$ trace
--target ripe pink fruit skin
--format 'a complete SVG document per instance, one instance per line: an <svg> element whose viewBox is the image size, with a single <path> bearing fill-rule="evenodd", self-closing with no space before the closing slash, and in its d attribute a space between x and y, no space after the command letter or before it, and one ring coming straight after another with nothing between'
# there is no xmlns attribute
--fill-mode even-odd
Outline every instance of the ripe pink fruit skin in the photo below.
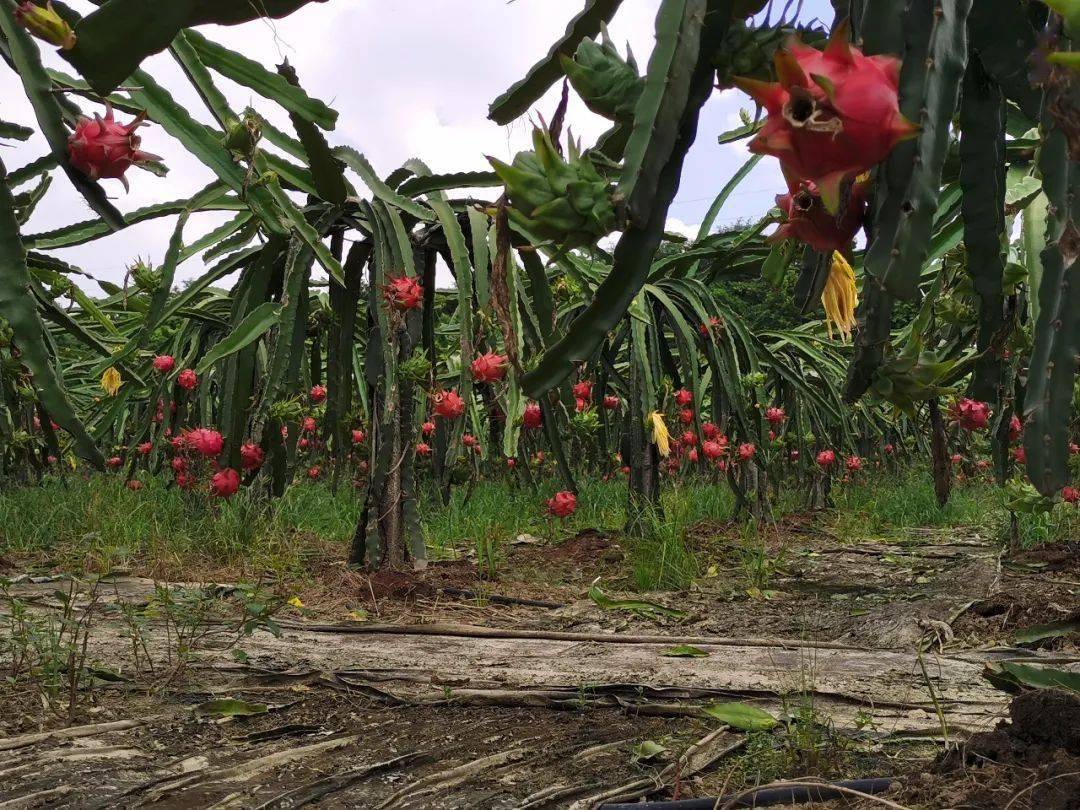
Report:
<svg viewBox="0 0 1080 810"><path fill-rule="evenodd" d="M217 472L212 476L210 486L212 494L220 498L227 499L238 491L240 484L240 477L237 471L231 468L226 468ZM177 482L180 484L180 480L178 476Z"/></svg>
<svg viewBox="0 0 1080 810"><path fill-rule="evenodd" d="M208 457L217 457L223 449L223 437L217 430L203 428L197 428L187 432L185 438L187 445L202 455Z"/></svg>
<svg viewBox="0 0 1080 810"><path fill-rule="evenodd" d="M766 410L765 417L768 422L772 425L779 425L783 423L786 417L785 411L781 408L777 407L771 407Z"/></svg>
<svg viewBox="0 0 1080 810"><path fill-rule="evenodd" d="M576 497L571 491L565 490L557 493L546 502L548 511L552 516L564 519L570 516L575 512L577 504Z"/></svg>
<svg viewBox="0 0 1080 810"><path fill-rule="evenodd" d="M681 444L691 447L695 445L697 441L697 438L693 431L688 430L683 432L680 438Z"/></svg>
<svg viewBox="0 0 1080 810"><path fill-rule="evenodd" d="M849 472L853 472L861 470L862 466L862 459L857 456L849 456L846 461L846 467Z"/></svg>
<svg viewBox="0 0 1080 810"><path fill-rule="evenodd" d="M198 378L195 371L191 369L184 369L179 373L177 380L177 384L182 388L186 390L192 390L198 386Z"/></svg>
<svg viewBox="0 0 1080 810"><path fill-rule="evenodd" d="M316 405L323 403L326 399L327 395L327 390L325 386L319 385L315 385L310 390L309 394L311 402Z"/></svg>
<svg viewBox="0 0 1080 810"><path fill-rule="evenodd" d="M251 471L259 469L263 465L265 458L265 454L263 450L260 446L250 442L242 444L240 451L241 461L241 465L244 471Z"/></svg>
<svg viewBox="0 0 1080 810"><path fill-rule="evenodd" d="M962 398L953 407L951 416L963 429L971 431L985 429L989 424L990 408L988 403L978 401L967 398Z"/></svg>
<svg viewBox="0 0 1080 810"><path fill-rule="evenodd" d="M133 491L137 491L143 489L143 485L142 481L134 479L128 481L126 485L129 490Z"/></svg>
<svg viewBox="0 0 1080 810"><path fill-rule="evenodd" d="M766 109L768 116L764 126L748 145L751 152L777 157L790 181L810 180L819 188L828 210L836 212L841 182L878 165L898 142L914 135L918 129L899 112L898 101L899 60L892 56L866 56L848 42L847 26L838 26L823 53L793 38L774 54L779 82L771 83L741 79L735 83Z"/></svg>
<svg viewBox="0 0 1080 810"><path fill-rule="evenodd" d="M712 460L720 457L724 452L724 447L716 441L709 440L702 443L702 452L707 459Z"/></svg>
<svg viewBox="0 0 1080 810"><path fill-rule="evenodd" d="M353 445L359 445L363 444L366 438L364 431L359 429L355 429L351 431L351 437ZM426 431L424 435L427 435Z"/></svg>
<svg viewBox="0 0 1080 810"><path fill-rule="evenodd" d="M738 455L741 461L745 461L750 460L754 455L756 451L756 446L752 443L741 443L738 448Z"/></svg>
<svg viewBox="0 0 1080 810"><path fill-rule="evenodd" d="M153 362L154 369L160 373L168 373L172 371L175 366L175 359L170 355L159 355L154 357Z"/></svg>
<svg viewBox="0 0 1080 810"><path fill-rule="evenodd" d="M462 442L465 447L473 447L477 445L478 441L476 437L467 433L462 435Z"/></svg>
<svg viewBox="0 0 1080 810"><path fill-rule="evenodd" d="M701 425L703 437L710 440L715 439L719 434L719 429L713 422L706 422Z"/></svg>
<svg viewBox="0 0 1080 810"><path fill-rule="evenodd" d="M580 398L575 398L575 411L578 413L582 413L586 411L591 407L591 403L588 399Z"/></svg>
<svg viewBox="0 0 1080 810"><path fill-rule="evenodd" d="M1008 439L1010 443L1015 442L1020 436L1022 432L1022 423L1018 416L1014 415L1010 417Z"/></svg>
<svg viewBox="0 0 1080 810"><path fill-rule="evenodd" d="M421 442L416 444L415 451L418 456L426 457L431 455L432 451L431 447L427 443Z"/></svg>
<svg viewBox="0 0 1080 810"><path fill-rule="evenodd" d="M322 471L320 465L313 465L307 470L307 475L310 480L317 480L321 477Z"/></svg>
<svg viewBox="0 0 1080 810"><path fill-rule="evenodd" d="M693 422L694 414L693 410L689 408L685 408L680 411L679 419L682 424L690 424Z"/></svg>
<svg viewBox="0 0 1080 810"><path fill-rule="evenodd" d="M152 442L147 441L140 444L137 449L140 454L145 456L150 454L153 447Z"/></svg>
<svg viewBox="0 0 1080 810"><path fill-rule="evenodd" d="M118 469L123 465L123 461L121 457L117 456L114 456L109 458L106 462L107 467L111 469Z"/></svg>
<svg viewBox="0 0 1080 810"><path fill-rule="evenodd" d="M423 300L423 288L414 278L403 276L394 277L390 276L384 288L384 294L389 304L394 308L400 311L407 311L420 307Z"/></svg>
<svg viewBox="0 0 1080 810"><path fill-rule="evenodd" d="M818 252L830 254L834 251L847 252L864 219L867 206L865 183L853 184L847 207L839 218L827 211L815 184L810 181L801 180L792 184L787 194L776 196L776 205L784 214L786 219L766 241L773 242L793 238L808 245Z"/></svg>
<svg viewBox="0 0 1080 810"><path fill-rule="evenodd" d="M124 174L131 165L161 159L155 155L140 151L141 138L134 132L144 121L144 113L137 117L129 124L122 124L116 121L112 107L107 102L105 118L97 115L92 119L84 117L78 118L75 131L68 139L68 157L71 165L94 181L107 178L120 179L127 191L130 187Z"/></svg>
<svg viewBox="0 0 1080 810"><path fill-rule="evenodd" d="M603 400L603 405L606 410L617 410L620 406L620 400L618 396L610 395L606 395Z"/></svg>
<svg viewBox="0 0 1080 810"><path fill-rule="evenodd" d="M1071 486L1065 486L1061 492L1062 500L1067 503L1072 504L1077 504L1080 500L1080 490L1077 489Z"/></svg>
<svg viewBox="0 0 1080 810"><path fill-rule="evenodd" d="M471 363L470 368L474 381L481 383L491 383L504 379L508 366L508 357L493 352L478 355Z"/></svg>
<svg viewBox="0 0 1080 810"><path fill-rule="evenodd" d="M539 405L535 403L530 403L526 405L523 414L523 427L530 430L540 428L542 424L542 413Z"/></svg>
<svg viewBox="0 0 1080 810"><path fill-rule="evenodd" d="M455 419L463 415L465 408L464 400L453 390L436 392L433 396L433 410L436 416L449 419Z"/></svg>
<svg viewBox="0 0 1080 810"><path fill-rule="evenodd" d="M835 463L836 458L835 451L827 449L819 452L816 457L816 462L822 469L827 469Z"/></svg>
<svg viewBox="0 0 1080 810"><path fill-rule="evenodd" d="M675 393L675 401L678 406L683 407L690 405L693 401L693 395L689 390L681 389Z"/></svg>

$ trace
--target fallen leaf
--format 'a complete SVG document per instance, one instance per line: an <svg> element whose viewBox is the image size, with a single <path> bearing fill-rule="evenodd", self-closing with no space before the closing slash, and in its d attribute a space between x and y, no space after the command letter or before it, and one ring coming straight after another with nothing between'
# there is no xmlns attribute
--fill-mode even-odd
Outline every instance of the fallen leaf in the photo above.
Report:
<svg viewBox="0 0 1080 810"><path fill-rule="evenodd" d="M224 717L238 717L251 716L265 713L269 710L266 704L248 702L232 698L223 698L202 703L195 707L195 713L201 716Z"/></svg>
<svg viewBox="0 0 1080 810"><path fill-rule="evenodd" d="M771 714L757 707L740 703L714 703L702 707L702 711L707 715L724 723L734 728L746 731L766 731L772 729L778 722Z"/></svg>
<svg viewBox="0 0 1080 810"><path fill-rule="evenodd" d="M691 657L695 658L704 657L708 657L710 653L692 645L681 644L670 648L660 654L666 657Z"/></svg>

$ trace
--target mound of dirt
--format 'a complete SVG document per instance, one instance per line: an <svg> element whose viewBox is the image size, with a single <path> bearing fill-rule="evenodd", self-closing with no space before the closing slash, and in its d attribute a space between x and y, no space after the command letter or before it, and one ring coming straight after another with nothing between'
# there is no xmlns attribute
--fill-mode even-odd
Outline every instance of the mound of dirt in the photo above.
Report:
<svg viewBox="0 0 1080 810"><path fill-rule="evenodd" d="M974 735L967 744L940 757L927 777L912 786L906 800L913 803L928 802L933 806L984 808L1012 807L1045 810L1080 810L1080 696L1056 690L1039 690L1018 695L1009 706L1009 720L1002 720L993 731Z"/></svg>

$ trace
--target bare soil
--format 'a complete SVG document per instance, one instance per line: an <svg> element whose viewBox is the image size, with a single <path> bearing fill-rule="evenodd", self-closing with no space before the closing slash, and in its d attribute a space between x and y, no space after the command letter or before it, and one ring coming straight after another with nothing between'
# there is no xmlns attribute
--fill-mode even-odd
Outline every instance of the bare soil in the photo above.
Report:
<svg viewBox="0 0 1080 810"><path fill-rule="evenodd" d="M1080 700L1060 692L1028 693L1013 700L980 676L989 661L1022 660L1080 671L1080 637L1068 633L1025 646L1014 641L1018 629L1067 619L1080 607L1080 556L1069 546L1008 556L971 530L924 531L844 545L808 520L793 520L764 539L770 560L780 560L765 582L749 580L741 540L724 526L704 528L696 535L703 574L686 593L629 593L627 551L618 537L592 530L556 543L523 536L505 544L495 579L468 557L433 562L423 571L356 572L325 558L307 582L279 585L304 603L280 612L281 637L259 630L232 649L222 636L210 636L183 675L166 681L135 670L119 605L144 605L156 583L133 573L112 577L98 599L86 658L102 675L80 695L72 729L42 706L26 682L0 689L0 807L160 807L589 808L610 800L721 795L775 779L893 777L887 799L910 808L1080 808ZM58 612L58 581L40 568L26 578L28 560L5 560L10 592L38 616ZM746 734L703 714L702 707L729 700L763 709L782 721L775 729ZM195 707L225 696L268 706L266 713L237 718L203 717ZM587 596L596 580L610 599L646 599L682 613L603 608ZM174 642L150 622L147 652L161 661ZM848 798L829 805L876 808L872 801ZM241 609L229 589L215 586L232 610ZM679 647L696 647L698 657L678 657Z"/></svg>

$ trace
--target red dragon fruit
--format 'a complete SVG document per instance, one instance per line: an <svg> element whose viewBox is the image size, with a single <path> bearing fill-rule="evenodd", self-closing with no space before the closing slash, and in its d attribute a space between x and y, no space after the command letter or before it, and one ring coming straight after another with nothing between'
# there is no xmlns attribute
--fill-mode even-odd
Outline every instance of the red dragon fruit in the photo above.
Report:
<svg viewBox="0 0 1080 810"><path fill-rule="evenodd" d="M263 465L265 458L265 454L262 448L256 444L250 442L242 444L240 451L241 461L242 468L246 471L251 471L259 469Z"/></svg>
<svg viewBox="0 0 1080 810"><path fill-rule="evenodd" d="M455 391L451 390L436 392L432 397L434 414L438 417L450 419L455 419L459 417L464 413L465 407L465 402Z"/></svg>
<svg viewBox="0 0 1080 810"><path fill-rule="evenodd" d="M523 427L530 430L540 429L542 422L542 413L539 404L535 403L528 403L524 409L523 418Z"/></svg>
<svg viewBox="0 0 1080 810"><path fill-rule="evenodd" d="M836 27L824 51L819 51L794 38L774 54L778 82L770 83L748 79L738 79L735 83L768 111L766 123L748 146L751 152L778 157L788 181L809 180L816 184L828 212L838 211L841 184L881 162L898 142L915 135L918 129L899 112L898 101L899 59L889 55L867 56L849 43L847 24Z"/></svg>
<svg viewBox="0 0 1080 810"><path fill-rule="evenodd" d="M844 211L838 218L827 211L815 184L809 181L798 181L787 194L776 196L776 204L787 218L769 238L770 243L792 238L807 244L818 252L829 254L837 250L847 253L858 230L862 225L867 207L865 183L854 182Z"/></svg>
<svg viewBox="0 0 1080 810"><path fill-rule="evenodd" d="M175 366L175 359L170 355L158 355L153 358L153 368L160 373L168 373L172 371Z"/></svg>
<svg viewBox="0 0 1080 810"><path fill-rule="evenodd" d="M395 309L402 312L420 307L423 301L423 289L415 278L404 276L389 276L384 287L384 294L388 303Z"/></svg>
<svg viewBox="0 0 1080 810"><path fill-rule="evenodd" d="M91 119L84 117L78 118L75 131L68 139L68 155L70 164L92 180L111 178L120 179L127 191L129 185L124 175L130 166L162 159L155 155L140 151L141 138L134 132L144 121L144 115L140 115L127 125L116 122L112 106L106 103L106 114L104 118L98 115Z"/></svg>
<svg viewBox="0 0 1080 810"><path fill-rule="evenodd" d="M206 428L196 428L186 433L186 439L189 446L202 455L208 457L214 457L220 454L223 448L223 438L220 432Z"/></svg>
<svg viewBox="0 0 1080 810"><path fill-rule="evenodd" d="M470 368L474 381L481 383L491 383L499 381L505 376L508 365L508 358L495 352L489 352L478 356L472 362Z"/></svg>
<svg viewBox="0 0 1080 810"><path fill-rule="evenodd" d="M238 491L240 484L240 477L236 470L230 468L226 468L219 471L212 476L210 486L213 495L220 498L227 499ZM180 483L178 476L178 484Z"/></svg>

